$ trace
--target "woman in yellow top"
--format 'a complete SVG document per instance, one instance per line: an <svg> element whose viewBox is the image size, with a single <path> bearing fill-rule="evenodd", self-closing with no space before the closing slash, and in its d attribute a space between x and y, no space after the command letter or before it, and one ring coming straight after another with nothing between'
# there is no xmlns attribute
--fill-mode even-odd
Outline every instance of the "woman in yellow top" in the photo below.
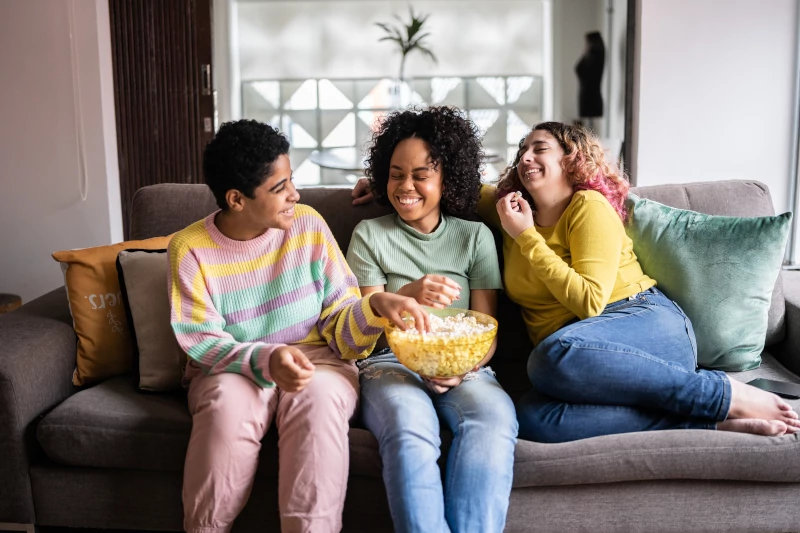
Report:
<svg viewBox="0 0 800 533"><path fill-rule="evenodd" d="M484 187L478 211L485 220L503 228L504 282L507 295L521 307L529 335L535 346L528 362L528 375L534 387L517 406L521 438L545 442L561 442L601 435L635 431L684 428L716 429L770 435L793 433L800 428L795 411L779 397L728 378L723 372L697 369L695 336L690 321L680 308L656 288L656 282L642 271L624 227L628 181L604 161L603 151L597 139L586 129L553 122L538 124L520 143L518 153L496 187Z"/></svg>

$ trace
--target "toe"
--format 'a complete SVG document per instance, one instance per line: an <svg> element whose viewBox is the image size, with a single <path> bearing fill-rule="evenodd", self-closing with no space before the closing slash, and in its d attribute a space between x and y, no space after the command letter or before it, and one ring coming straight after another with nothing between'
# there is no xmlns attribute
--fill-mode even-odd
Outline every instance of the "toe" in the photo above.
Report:
<svg viewBox="0 0 800 533"><path fill-rule="evenodd" d="M781 421L770 421L770 436L781 436L787 433L789 426Z"/></svg>
<svg viewBox="0 0 800 533"><path fill-rule="evenodd" d="M793 427L800 428L800 420L794 419L786 419L788 420L784 420L787 426Z"/></svg>

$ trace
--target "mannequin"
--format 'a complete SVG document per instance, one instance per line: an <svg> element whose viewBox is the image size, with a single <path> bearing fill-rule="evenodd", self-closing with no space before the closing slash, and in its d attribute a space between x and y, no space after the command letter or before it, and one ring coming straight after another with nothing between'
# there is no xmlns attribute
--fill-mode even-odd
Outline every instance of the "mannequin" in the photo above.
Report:
<svg viewBox="0 0 800 533"><path fill-rule="evenodd" d="M579 99L578 106L582 124L594 130L595 126L595 119L603 117L603 101L601 91L601 83L605 59L605 47L600 33L595 31L586 34L586 47L582 56L574 68L579 82Z"/></svg>

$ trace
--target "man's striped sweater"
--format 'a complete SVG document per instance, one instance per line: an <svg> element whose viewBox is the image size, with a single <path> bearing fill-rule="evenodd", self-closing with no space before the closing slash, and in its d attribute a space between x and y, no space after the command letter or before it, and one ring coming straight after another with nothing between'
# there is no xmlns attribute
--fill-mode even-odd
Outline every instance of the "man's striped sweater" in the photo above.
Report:
<svg viewBox="0 0 800 533"><path fill-rule="evenodd" d="M169 244L171 323L180 347L208 374L234 372L247 376L262 387L274 387L269 371L269 359L274 349L287 344L327 345L342 359L359 359L369 355L382 331L380 319L371 311L369 296L361 298L357 282L323 218L312 208L299 204L295 208L294 222L290 230L271 229L253 240L237 241L224 236L214 224L216 212L177 233Z"/></svg>

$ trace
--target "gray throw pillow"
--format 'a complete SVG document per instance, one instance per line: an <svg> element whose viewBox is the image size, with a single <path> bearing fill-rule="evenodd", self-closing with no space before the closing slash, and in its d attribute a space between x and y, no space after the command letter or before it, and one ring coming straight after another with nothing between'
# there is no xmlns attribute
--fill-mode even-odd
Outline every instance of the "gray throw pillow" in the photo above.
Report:
<svg viewBox="0 0 800 533"><path fill-rule="evenodd" d="M168 274L169 264L167 250L126 250L119 253L117 263L121 289L123 292L129 324L135 346L134 357L138 359L138 388L148 391L168 391L180 388L187 357L178 344L170 324L170 307L168 291Z"/></svg>

